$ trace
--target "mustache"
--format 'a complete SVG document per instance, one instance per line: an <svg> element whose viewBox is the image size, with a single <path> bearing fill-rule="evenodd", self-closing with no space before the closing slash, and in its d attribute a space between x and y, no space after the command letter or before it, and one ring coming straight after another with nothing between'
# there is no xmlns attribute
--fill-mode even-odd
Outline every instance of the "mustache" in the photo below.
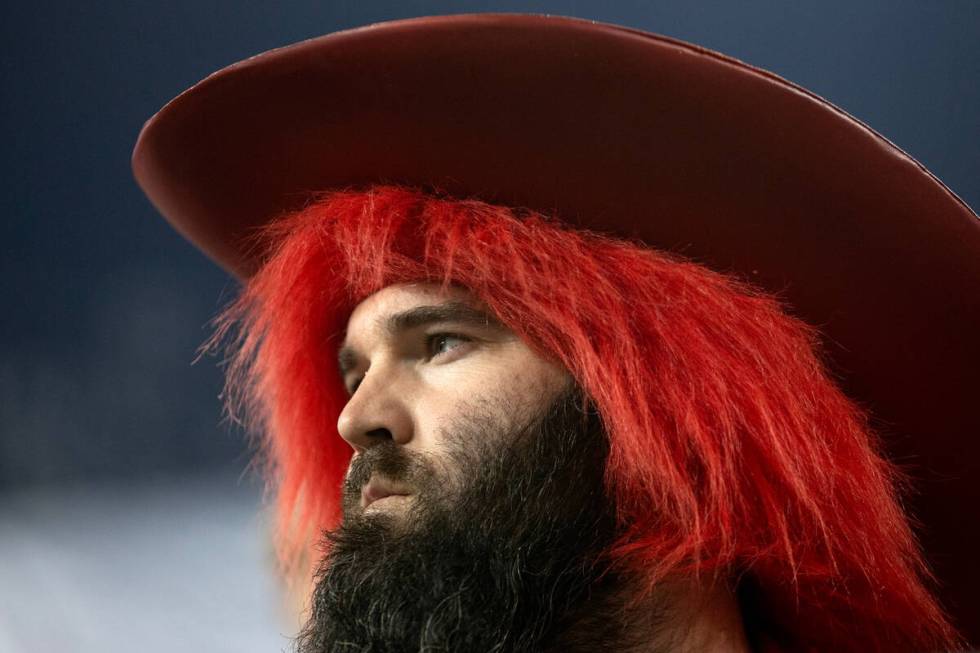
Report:
<svg viewBox="0 0 980 653"><path fill-rule="evenodd" d="M431 475L432 471L426 460L419 454L407 451L390 440L386 440L375 445L352 458L342 489L344 511L348 512L359 503L362 487L376 474L416 490L423 480Z"/></svg>

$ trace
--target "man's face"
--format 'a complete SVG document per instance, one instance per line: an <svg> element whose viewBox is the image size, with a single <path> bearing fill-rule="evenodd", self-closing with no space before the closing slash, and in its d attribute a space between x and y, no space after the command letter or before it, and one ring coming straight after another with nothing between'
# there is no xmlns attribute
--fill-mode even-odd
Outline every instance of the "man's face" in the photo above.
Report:
<svg viewBox="0 0 980 653"><path fill-rule="evenodd" d="M338 430L355 450L346 485L344 507L346 517L383 512L400 515L417 497L410 476L441 476L444 491L450 496L456 489L450 481L455 475L442 434L462 415L476 412L493 421L497 433L504 434L537 413L569 385L570 377L562 367L539 356L514 334L481 308L465 290L452 289L442 294L438 286L417 284L390 286L365 299L351 315L339 363L350 398L339 418ZM372 465L357 460L379 445L385 450L400 452L400 460L426 461L427 466L396 467L385 475L383 456Z"/></svg>
<svg viewBox="0 0 980 653"><path fill-rule="evenodd" d="M430 286L400 286L383 289L360 304L351 317L340 359L351 397L339 420L339 431L355 450L344 485L344 519L339 528L325 534L325 556L318 569L310 618L298 642L301 653L344 650L379 651L538 651L547 646L571 652L569 644L558 639L584 597L615 581L613 572L603 576L602 557L615 536L615 509L606 499L602 477L609 447L598 415L562 368L536 354L514 334L494 321L463 290L442 294ZM601 622L588 630L598 638L604 632Z"/></svg>

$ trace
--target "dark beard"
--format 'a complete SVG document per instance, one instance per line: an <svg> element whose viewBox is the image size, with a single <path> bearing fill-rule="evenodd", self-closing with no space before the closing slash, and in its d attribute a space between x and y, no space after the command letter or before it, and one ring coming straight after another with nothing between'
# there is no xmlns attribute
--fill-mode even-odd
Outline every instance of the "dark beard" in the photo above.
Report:
<svg viewBox="0 0 980 653"><path fill-rule="evenodd" d="M559 640L579 606L613 581L602 556L616 535L614 509L603 491L603 472L609 448L598 414L571 390L555 400L544 414L506 435L490 417L470 416L454 427L447 447L448 469L457 470L446 488L446 471L436 475L430 462L409 457L390 441L381 442L355 458L345 488L345 523L325 536L326 555L318 571L310 619L297 640L298 652L494 652L541 651L560 644L567 651L568 642ZM357 506L360 489L374 471L412 487L416 494L409 508L393 515L380 512L364 515Z"/></svg>

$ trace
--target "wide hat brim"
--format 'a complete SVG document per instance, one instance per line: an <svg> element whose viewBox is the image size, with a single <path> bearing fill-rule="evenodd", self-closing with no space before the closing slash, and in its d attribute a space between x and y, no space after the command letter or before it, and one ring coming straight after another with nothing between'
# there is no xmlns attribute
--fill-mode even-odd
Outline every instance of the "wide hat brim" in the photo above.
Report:
<svg viewBox="0 0 980 653"><path fill-rule="evenodd" d="M133 172L149 198L174 227L235 276L247 279L263 261L250 239L256 228L305 203L311 191L385 183L406 184L548 213L574 225L642 240L780 293L794 313L823 332L829 364L846 392L872 413L890 456L912 474L919 494L912 499L925 551L940 580L940 595L966 633L980 634L980 565L974 563L980 537L978 374L980 363L980 220L963 202L912 158L842 110L777 76L705 49L641 31L576 19L523 15L460 15L389 22L329 35L268 52L222 69L180 95L145 124L133 154Z"/></svg>

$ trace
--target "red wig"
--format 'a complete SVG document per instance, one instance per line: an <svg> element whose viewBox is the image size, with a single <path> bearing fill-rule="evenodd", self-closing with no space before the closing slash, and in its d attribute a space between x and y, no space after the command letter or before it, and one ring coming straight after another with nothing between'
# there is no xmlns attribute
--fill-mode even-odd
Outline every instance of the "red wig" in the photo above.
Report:
<svg viewBox="0 0 980 653"><path fill-rule="evenodd" d="M750 629L789 650L879 651L936 650L955 645L955 635L925 584L930 579L897 498L898 472L882 458L864 415L836 388L817 356L815 330L786 314L774 298L732 278L639 244L570 228L538 214L469 201L441 198L400 187L375 187L367 191L330 193L264 230L271 256L220 320L217 337L238 326L229 373L233 415L243 410L259 433L276 494L283 559L289 563L308 553L317 533L338 523L340 485L351 451L335 430L346 396L334 363L350 312L364 297L394 283L424 281L466 287L537 352L563 363L597 407L609 435L610 451L605 476L608 494L615 501L624 533L610 554L651 588L667 578L694 574L737 581L741 607Z"/></svg>

